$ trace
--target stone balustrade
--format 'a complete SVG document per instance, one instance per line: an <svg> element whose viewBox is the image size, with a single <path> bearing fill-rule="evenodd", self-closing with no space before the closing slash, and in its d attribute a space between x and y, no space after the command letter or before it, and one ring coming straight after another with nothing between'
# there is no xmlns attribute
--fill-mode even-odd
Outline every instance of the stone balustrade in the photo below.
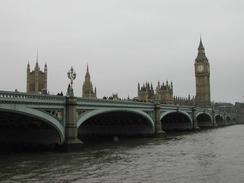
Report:
<svg viewBox="0 0 244 183"><path fill-rule="evenodd" d="M30 94L19 92L1 91L0 92L0 102L11 102L9 101L16 102L30 102L49 103L64 103L65 99L66 98L62 96L50 95L32 94Z"/></svg>

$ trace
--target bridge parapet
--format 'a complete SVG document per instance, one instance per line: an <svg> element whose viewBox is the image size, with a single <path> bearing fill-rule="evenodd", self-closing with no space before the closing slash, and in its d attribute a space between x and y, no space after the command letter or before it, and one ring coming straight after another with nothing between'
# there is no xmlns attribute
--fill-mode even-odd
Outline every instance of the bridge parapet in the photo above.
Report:
<svg viewBox="0 0 244 183"><path fill-rule="evenodd" d="M125 108L129 108L146 109L153 109L154 107L154 103L148 103L132 101L124 100L111 100L97 99L93 99L77 98L77 102L78 106L76 107L90 107L88 106L97 107L112 107Z"/></svg>
<svg viewBox="0 0 244 183"><path fill-rule="evenodd" d="M161 104L160 107L162 110L172 110L170 109L176 110L191 111L194 106L181 105L175 104Z"/></svg>
<svg viewBox="0 0 244 183"><path fill-rule="evenodd" d="M1 91L0 92L0 103L30 103L51 104L62 104L62 106L65 102L65 97L61 96L51 95L30 94L19 92Z"/></svg>

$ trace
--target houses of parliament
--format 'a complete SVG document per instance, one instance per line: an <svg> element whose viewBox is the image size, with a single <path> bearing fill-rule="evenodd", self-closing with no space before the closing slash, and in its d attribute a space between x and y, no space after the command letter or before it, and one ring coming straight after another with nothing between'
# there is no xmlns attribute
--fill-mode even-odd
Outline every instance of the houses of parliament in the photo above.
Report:
<svg viewBox="0 0 244 183"><path fill-rule="evenodd" d="M141 85L139 83L137 88L138 96L133 99L133 100L141 102L150 102L157 101L163 104L173 104L192 105L207 106L211 105L210 90L210 67L201 38L200 37L200 41L198 49L198 53L194 63L195 73L196 94L195 97L190 97L190 95L186 97L179 97L173 95L173 83L168 81L160 83L159 80L155 90L152 83L147 82ZM38 61L38 57L37 55L35 67L33 71L30 70L30 65L28 62L27 69L27 80L26 89L27 93L39 93L46 94L48 93L47 84L47 76L48 72L47 68L47 64L45 64L43 72L40 68ZM97 99L97 93L96 86L94 89L92 83L88 65L87 66L85 77L82 88L82 97L84 98Z"/></svg>

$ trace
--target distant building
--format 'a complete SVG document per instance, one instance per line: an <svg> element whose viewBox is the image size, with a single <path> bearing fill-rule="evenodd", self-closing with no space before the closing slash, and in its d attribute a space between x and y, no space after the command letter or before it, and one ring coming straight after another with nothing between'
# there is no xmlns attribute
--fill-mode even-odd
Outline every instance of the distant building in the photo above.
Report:
<svg viewBox="0 0 244 183"><path fill-rule="evenodd" d="M231 103L221 102L217 102L213 104L214 108L214 109L218 109L219 111L224 112L230 113L234 112L234 105Z"/></svg>
<svg viewBox="0 0 244 183"><path fill-rule="evenodd" d="M153 101L155 97L154 92L153 86L152 83L150 84L147 82L141 86L140 85L138 82L138 97L136 97L136 100L144 102L148 102Z"/></svg>
<svg viewBox="0 0 244 183"><path fill-rule="evenodd" d="M201 106L207 106L211 105L210 88L210 66L207 58L205 54L205 49L202 43L202 41L200 38L200 43L198 49L198 54L196 59L195 60L195 69L196 87L196 91L195 104Z"/></svg>
<svg viewBox="0 0 244 183"><path fill-rule="evenodd" d="M242 103L236 102L235 105L236 110L238 117L238 121L239 123L243 123L244 125L244 103Z"/></svg>
<svg viewBox="0 0 244 183"><path fill-rule="evenodd" d="M156 92L155 99L161 103L166 104L172 104L173 102L173 84L171 81L170 85L167 80L165 85L163 82L161 86L159 81L158 84L156 88Z"/></svg>
<svg viewBox="0 0 244 183"><path fill-rule="evenodd" d="M93 86L91 80L90 74L89 72L89 68L87 64L87 69L85 77L85 80L83 84L82 91L82 97L85 98L97 98L96 95L96 86L94 90L93 91Z"/></svg>
<svg viewBox="0 0 244 183"><path fill-rule="evenodd" d="M38 58L37 56L36 63L35 67L33 71L30 70L30 65L28 62L27 67L27 77L26 92L29 93L40 93L47 94L47 64L45 64L44 69L44 71L41 71L38 62Z"/></svg>
<svg viewBox="0 0 244 183"><path fill-rule="evenodd" d="M120 99L117 93L113 93L112 96L111 96L107 99L112 100L121 100L121 97Z"/></svg>
<svg viewBox="0 0 244 183"><path fill-rule="evenodd" d="M138 82L138 95L134 100L145 102L152 102L155 100L159 101L161 103L168 104L172 104L173 102L173 83L169 84L167 80L166 83L162 83L162 86L158 81L158 84L155 91L154 92L153 85L147 82L141 86L140 85Z"/></svg>
<svg viewBox="0 0 244 183"><path fill-rule="evenodd" d="M189 93L188 97L184 97L174 96L174 102L172 102L176 105L180 104L178 105L183 105L190 106L188 105L192 106L195 105L195 98L190 96L190 95Z"/></svg>

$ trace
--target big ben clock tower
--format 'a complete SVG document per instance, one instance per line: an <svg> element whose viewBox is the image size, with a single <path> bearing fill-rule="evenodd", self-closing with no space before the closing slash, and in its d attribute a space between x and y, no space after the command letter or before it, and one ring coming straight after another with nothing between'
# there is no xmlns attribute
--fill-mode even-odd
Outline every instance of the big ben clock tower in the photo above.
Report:
<svg viewBox="0 0 244 183"><path fill-rule="evenodd" d="M203 106L208 106L211 104L210 89L210 68L208 60L205 54L205 50L203 46L201 38L200 39L200 43L198 49L198 54L196 59L195 60L195 69L196 87L196 95L195 99L196 105Z"/></svg>

